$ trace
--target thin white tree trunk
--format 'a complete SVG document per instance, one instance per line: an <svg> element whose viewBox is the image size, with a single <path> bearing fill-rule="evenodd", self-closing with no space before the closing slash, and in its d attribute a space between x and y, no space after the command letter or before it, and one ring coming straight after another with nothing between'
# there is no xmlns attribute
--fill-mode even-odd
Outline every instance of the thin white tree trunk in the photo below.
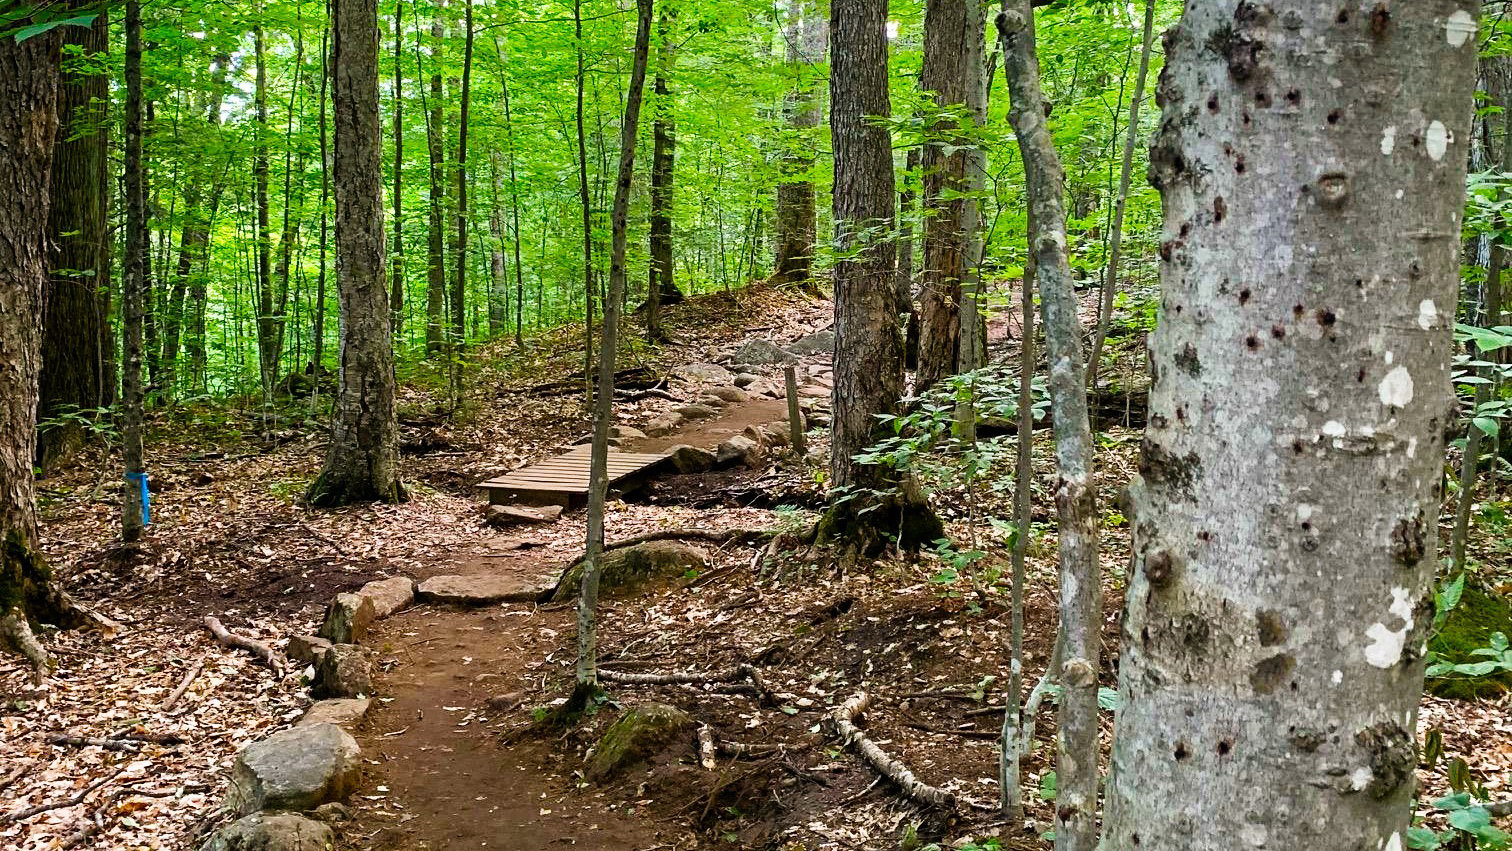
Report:
<svg viewBox="0 0 1512 851"><path fill-rule="evenodd" d="M1064 657L1059 675L1062 687L1058 730L1056 837L1057 851L1090 851L1096 840L1098 781L1098 682L1102 596L1100 578L1093 456L1076 296L1068 260L1063 190L1064 174L1046 122L1031 0L1005 0L997 21L1011 103L1010 120L1017 135L1026 170L1026 191L1036 226L1030 248L1040 284L1059 478L1057 494L1060 577L1060 622Z"/></svg>

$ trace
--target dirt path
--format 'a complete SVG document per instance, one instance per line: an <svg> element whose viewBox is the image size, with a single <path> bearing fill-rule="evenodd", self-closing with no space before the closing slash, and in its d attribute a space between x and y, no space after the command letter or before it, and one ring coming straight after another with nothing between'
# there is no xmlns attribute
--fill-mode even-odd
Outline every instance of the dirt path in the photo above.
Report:
<svg viewBox="0 0 1512 851"><path fill-rule="evenodd" d="M537 694L574 629L572 605L505 604L471 611L420 605L379 623L369 642L378 652L376 683L380 703L358 733L371 768L366 786L354 800L356 819L346 835L366 850L503 848L525 851L584 848L612 851L699 847L697 834L658 822L612 795L558 774L564 743L528 737L509 743L505 731L519 727L521 695ZM521 529L495 552L439 561L421 575L487 573L532 579L553 574L580 552L580 540L549 529ZM778 422L786 415L786 401L756 398L726 406L717 417L687 423L669 435L635 442L638 451L660 451L682 443L711 448L748 427Z"/></svg>

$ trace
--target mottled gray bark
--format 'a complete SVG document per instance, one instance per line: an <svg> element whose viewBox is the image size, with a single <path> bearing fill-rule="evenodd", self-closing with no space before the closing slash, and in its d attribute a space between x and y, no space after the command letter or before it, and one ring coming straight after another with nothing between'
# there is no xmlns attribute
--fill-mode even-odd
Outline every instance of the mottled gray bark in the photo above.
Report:
<svg viewBox="0 0 1512 851"><path fill-rule="evenodd" d="M1057 851L1087 851L1095 845L1098 784L1098 681L1102 598L1093 461L1076 294L1067 254L1066 222L1063 194L1064 173L1047 124L1030 0L1004 0L997 22L1011 104L1009 117L1018 140L1026 172L1026 193L1035 227L1030 247L1041 296L1059 480L1057 485L1060 615L1063 662L1059 674L1062 690L1059 713L1055 834Z"/></svg>
<svg viewBox="0 0 1512 851"><path fill-rule="evenodd" d="M614 383L618 332L626 280L627 223L650 38L653 0L637 0L638 18L632 68L622 125L620 155L611 216L611 266L600 341L599 366L590 467L590 482L585 563L580 586L577 617L577 678L580 698L584 689L596 687L596 611L604 543L605 508L608 486L609 429L613 423Z"/></svg>
<svg viewBox="0 0 1512 851"><path fill-rule="evenodd" d="M1134 558L1123 629L1119 710L1102 848L1204 851L1242 847L1344 851L1405 848L1416 761L1413 742L1432 604L1444 423L1451 408L1449 368L1479 3L1462 0L1265 5L1235 0L1193 0L1167 39L1167 63L1157 92L1164 119L1152 148L1150 178L1164 199L1162 318L1151 341L1153 386L1139 479L1132 488Z"/></svg>
<svg viewBox="0 0 1512 851"><path fill-rule="evenodd" d="M385 237L382 218L381 153L377 76L378 34L376 0L334 0L333 90L335 219L341 338L339 389L333 417L331 442L322 472L310 488L307 500L318 507L376 500L395 502L405 497L399 477L398 436L390 316L385 276Z"/></svg>

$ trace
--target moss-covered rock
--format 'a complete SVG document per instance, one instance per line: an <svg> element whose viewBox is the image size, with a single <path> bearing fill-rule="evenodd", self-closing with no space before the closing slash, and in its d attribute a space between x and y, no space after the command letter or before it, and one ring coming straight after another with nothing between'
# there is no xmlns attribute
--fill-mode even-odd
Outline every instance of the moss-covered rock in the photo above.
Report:
<svg viewBox="0 0 1512 851"><path fill-rule="evenodd" d="M679 577L691 570L702 570L708 566L707 558L701 550L676 541L651 541L608 551L602 557L600 581L600 592L604 597L631 593L650 583ZM580 560L569 568L562 578L553 597L557 601L576 599L585 562Z"/></svg>
<svg viewBox="0 0 1512 851"><path fill-rule="evenodd" d="M1429 643L1429 649L1446 661L1458 664L1485 660L1471 655L1476 650L1490 646L1491 635L1499 631L1512 638L1512 603L1502 596L1467 582L1458 606L1451 612L1442 629ZM1472 679L1462 677L1429 679L1428 690L1437 696L1468 700L1496 696L1512 690L1512 672L1500 673Z"/></svg>
<svg viewBox="0 0 1512 851"><path fill-rule="evenodd" d="M666 704L652 703L632 707L607 730L597 744L588 760L586 774L589 779L597 781L609 778L664 751L680 741L685 745L691 742L692 718L681 710Z"/></svg>

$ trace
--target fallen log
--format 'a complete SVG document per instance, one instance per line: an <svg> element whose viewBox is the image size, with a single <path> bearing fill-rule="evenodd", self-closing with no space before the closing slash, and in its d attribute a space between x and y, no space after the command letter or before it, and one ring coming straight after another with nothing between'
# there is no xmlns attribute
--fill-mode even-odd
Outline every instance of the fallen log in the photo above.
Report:
<svg viewBox="0 0 1512 851"><path fill-rule="evenodd" d="M647 673L625 672L601 669L596 673L600 681L630 685L667 685L690 684L702 685L739 683L749 681L755 688L763 703L772 704L776 703L774 695L757 670L749 664L741 664L727 670L709 673L686 671L675 671L667 673Z"/></svg>
<svg viewBox="0 0 1512 851"><path fill-rule="evenodd" d="M843 745L854 746L863 758L877 771L898 786L906 797L922 805L950 809L955 807L956 801L951 793L918 780L908 768L871 741L855 722L870 706L871 696L863 692L852 697L834 710L831 717Z"/></svg>
<svg viewBox="0 0 1512 851"><path fill-rule="evenodd" d="M204 619L204 624L219 643L227 648L241 650L250 654L257 663L277 673L280 669L274 651L267 645L231 632L224 627L216 617L207 615Z"/></svg>

